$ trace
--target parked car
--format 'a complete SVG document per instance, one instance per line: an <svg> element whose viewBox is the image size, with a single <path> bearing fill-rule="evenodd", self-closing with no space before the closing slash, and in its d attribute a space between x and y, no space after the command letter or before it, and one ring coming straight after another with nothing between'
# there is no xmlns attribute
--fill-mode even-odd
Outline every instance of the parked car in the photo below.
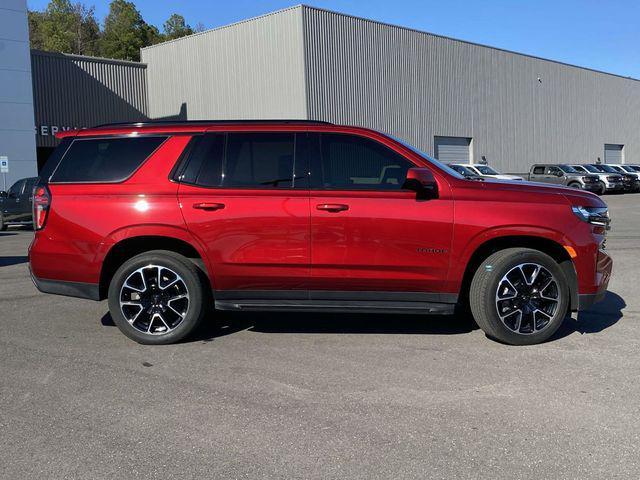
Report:
<svg viewBox="0 0 640 480"><path fill-rule="evenodd" d="M32 225L32 193L37 177L19 179L11 186L7 192L0 192L0 231L5 231L9 225Z"/></svg>
<svg viewBox="0 0 640 480"><path fill-rule="evenodd" d="M594 194L558 186L472 181L408 145L374 130L307 121L229 121L136 124L106 126L61 133L62 142L45 166L34 193L35 236L29 250L30 270L37 288L44 292L108 301L111 317L124 334L143 344L167 344L186 338L199 325L209 308L240 311L267 310L449 314L466 305L486 335L511 344L535 344L550 338L570 311L585 309L604 296L613 264L603 249L609 222L607 205Z"/></svg>
<svg viewBox="0 0 640 480"><path fill-rule="evenodd" d="M606 164L592 164L592 166L602 172L605 172L609 174L620 174L623 178L623 182L624 190L630 192L635 192L640 191L640 182L638 179L638 175L633 173L628 172L616 165Z"/></svg>
<svg viewBox="0 0 640 480"><path fill-rule="evenodd" d="M457 165L465 168L482 177L486 177L501 180L507 180L524 181L523 177L518 176L514 175L502 174L487 165L479 164L453 164L449 166Z"/></svg>
<svg viewBox="0 0 640 480"><path fill-rule="evenodd" d="M622 175L603 172L591 165L574 164L576 165L570 165L579 172L585 174L598 175L601 186L600 190L596 193L603 194L607 192L619 192L624 190L624 180Z"/></svg>
<svg viewBox="0 0 640 480"><path fill-rule="evenodd" d="M485 179L472 170L462 165L458 164L448 164L449 167L459 173L463 176L468 179L479 180L481 181Z"/></svg>
<svg viewBox="0 0 640 480"><path fill-rule="evenodd" d="M567 186L572 188L586 190L592 192L599 192L601 189L600 178L596 175L586 175L578 171L569 165L565 164L537 164L532 166L529 175L529 181L548 183Z"/></svg>

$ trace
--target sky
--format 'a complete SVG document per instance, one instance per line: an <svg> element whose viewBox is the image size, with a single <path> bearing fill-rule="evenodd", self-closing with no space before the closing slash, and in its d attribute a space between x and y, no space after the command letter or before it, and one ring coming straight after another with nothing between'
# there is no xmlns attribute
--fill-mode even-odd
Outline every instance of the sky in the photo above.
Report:
<svg viewBox="0 0 640 480"><path fill-rule="evenodd" d="M379 0L308 0L304 1L270 0L252 1L246 0L133 0L146 21L159 27L173 12L182 14L193 27L200 22L207 28L213 28L302 3L309 5L464 40L635 78L640 80L640 0ZM108 12L109 0L83 0L86 5L95 5L97 18L101 21ZM26 0L30 9L44 9L49 0Z"/></svg>

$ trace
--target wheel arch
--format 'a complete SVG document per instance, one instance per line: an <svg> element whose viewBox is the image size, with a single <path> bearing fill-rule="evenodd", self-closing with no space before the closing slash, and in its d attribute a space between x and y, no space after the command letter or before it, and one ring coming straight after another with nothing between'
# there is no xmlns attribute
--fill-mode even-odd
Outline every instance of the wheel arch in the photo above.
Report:
<svg viewBox="0 0 640 480"><path fill-rule="evenodd" d="M460 298L462 302L467 302L470 284L477 269L484 260L494 253L500 250L517 247L538 250L550 256L558 263L566 278L570 289L570 308L573 312L578 309L579 300L578 293L578 282L577 273L571 257L566 249L556 241L545 237L525 235L510 235L492 238L479 245L472 253L467 263L462 279L460 291Z"/></svg>
<svg viewBox="0 0 640 480"><path fill-rule="evenodd" d="M208 278L211 285L211 280L203 254L193 245L185 240L171 236L161 235L138 235L124 238L111 245L104 258L100 274L99 290L100 300L106 298L110 282L118 268L129 259L137 255L147 251L158 250L165 250L177 253L192 261L202 272Z"/></svg>

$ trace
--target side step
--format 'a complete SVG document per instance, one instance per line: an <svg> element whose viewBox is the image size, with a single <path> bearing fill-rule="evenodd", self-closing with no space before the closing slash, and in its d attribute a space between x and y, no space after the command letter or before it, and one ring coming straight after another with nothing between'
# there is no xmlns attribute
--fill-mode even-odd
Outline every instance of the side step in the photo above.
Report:
<svg viewBox="0 0 640 480"><path fill-rule="evenodd" d="M358 301L336 300L314 300L298 299L294 300L238 299L215 300L215 308L219 310L232 311L286 311L309 312L340 312L363 313L424 314L445 315L454 313L455 304L445 303L410 301Z"/></svg>

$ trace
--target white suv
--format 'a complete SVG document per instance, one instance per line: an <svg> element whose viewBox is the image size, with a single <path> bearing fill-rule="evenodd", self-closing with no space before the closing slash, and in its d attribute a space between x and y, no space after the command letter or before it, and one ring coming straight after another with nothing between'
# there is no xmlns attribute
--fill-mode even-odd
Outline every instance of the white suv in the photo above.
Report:
<svg viewBox="0 0 640 480"><path fill-rule="evenodd" d="M502 180L513 180L520 181L524 180L523 177L512 175L502 174L498 172L492 168L486 165L482 164L453 164L464 167L470 170L480 176L485 177Z"/></svg>

